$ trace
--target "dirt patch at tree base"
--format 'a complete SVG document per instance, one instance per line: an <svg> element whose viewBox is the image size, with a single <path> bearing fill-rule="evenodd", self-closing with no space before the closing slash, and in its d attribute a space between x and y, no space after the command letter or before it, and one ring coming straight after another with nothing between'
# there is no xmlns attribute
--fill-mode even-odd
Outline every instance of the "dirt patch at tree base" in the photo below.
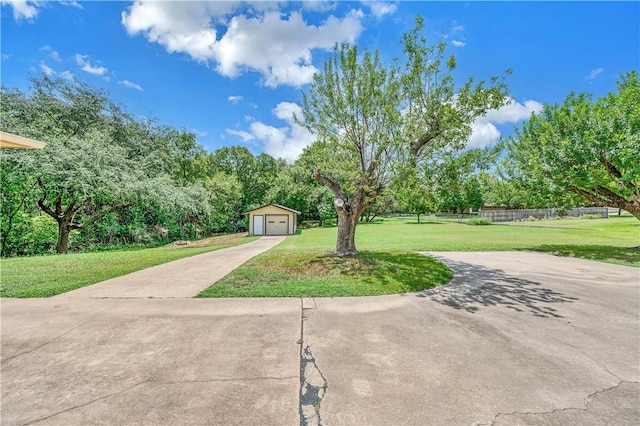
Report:
<svg viewBox="0 0 640 426"><path fill-rule="evenodd" d="M245 231L244 233L240 233L223 235L211 237L193 241L181 240L173 242L164 246L164 248L174 248L197 247L213 246L224 245L231 243L248 235Z"/></svg>

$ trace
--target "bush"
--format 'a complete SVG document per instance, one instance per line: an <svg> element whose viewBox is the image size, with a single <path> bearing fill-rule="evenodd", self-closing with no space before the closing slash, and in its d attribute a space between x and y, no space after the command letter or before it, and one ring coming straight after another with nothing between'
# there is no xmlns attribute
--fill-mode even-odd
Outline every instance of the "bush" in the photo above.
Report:
<svg viewBox="0 0 640 426"><path fill-rule="evenodd" d="M537 221L538 219L533 216L530 216L526 219L524 220L530 222L534 221Z"/></svg>
<svg viewBox="0 0 640 426"><path fill-rule="evenodd" d="M475 218L471 218L466 222L470 225L491 225L492 223L491 219L487 217L477 217Z"/></svg>
<svg viewBox="0 0 640 426"><path fill-rule="evenodd" d="M584 214L580 216L580 219L601 219L602 217L602 215L598 214Z"/></svg>

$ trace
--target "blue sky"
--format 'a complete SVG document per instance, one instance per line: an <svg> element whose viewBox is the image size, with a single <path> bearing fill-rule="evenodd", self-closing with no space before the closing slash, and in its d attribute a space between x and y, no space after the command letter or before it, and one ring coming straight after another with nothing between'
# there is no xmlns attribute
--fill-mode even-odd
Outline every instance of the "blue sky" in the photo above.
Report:
<svg viewBox="0 0 640 426"><path fill-rule="evenodd" d="M630 2L184 2L177 1L43 2L2 0L1 79L3 86L29 88L28 76L43 72L59 77L83 81L108 91L112 99L136 115L156 118L159 122L196 133L197 139L209 152L226 145L244 145L256 154L263 152L292 161L314 139L291 118L314 71L321 68L329 48L337 42L350 42L369 49L379 49L383 58L390 59L401 54L399 41L403 32L413 27L415 14L421 14L427 23L424 34L430 42L445 40L459 63L454 75L459 83L471 76L481 80L513 68L509 81L512 104L474 122L470 146L490 146L544 103L561 102L570 91L593 93L597 98L615 89L615 80L621 73L640 68L640 2Z"/></svg>

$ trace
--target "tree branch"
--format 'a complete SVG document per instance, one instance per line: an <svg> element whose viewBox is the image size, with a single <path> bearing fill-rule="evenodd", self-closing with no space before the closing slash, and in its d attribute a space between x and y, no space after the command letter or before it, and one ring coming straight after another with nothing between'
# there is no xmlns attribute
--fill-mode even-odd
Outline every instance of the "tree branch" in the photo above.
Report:
<svg viewBox="0 0 640 426"><path fill-rule="evenodd" d="M323 184L333 191L335 196L346 201L347 197L341 186L337 181L326 176L321 173L318 167L314 167L312 174L312 179Z"/></svg>

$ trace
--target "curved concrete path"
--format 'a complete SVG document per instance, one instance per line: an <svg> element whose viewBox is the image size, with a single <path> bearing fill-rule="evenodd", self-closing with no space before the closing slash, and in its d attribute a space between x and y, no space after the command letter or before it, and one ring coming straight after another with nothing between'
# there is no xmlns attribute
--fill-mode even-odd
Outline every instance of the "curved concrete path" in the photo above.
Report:
<svg viewBox="0 0 640 426"><path fill-rule="evenodd" d="M285 236L266 236L252 242L185 258L148 268L65 293L55 298L192 298L219 280L233 270L248 260L284 241Z"/></svg>
<svg viewBox="0 0 640 426"><path fill-rule="evenodd" d="M50 425L123 424L171 425L175 424L372 425L444 425L505 424L586 425L595 424L635 425L640 423L640 269L534 253L430 253L448 263L456 274L451 284L421 293L362 298L268 299L96 299L90 298L2 299L1 424L52 424Z"/></svg>

